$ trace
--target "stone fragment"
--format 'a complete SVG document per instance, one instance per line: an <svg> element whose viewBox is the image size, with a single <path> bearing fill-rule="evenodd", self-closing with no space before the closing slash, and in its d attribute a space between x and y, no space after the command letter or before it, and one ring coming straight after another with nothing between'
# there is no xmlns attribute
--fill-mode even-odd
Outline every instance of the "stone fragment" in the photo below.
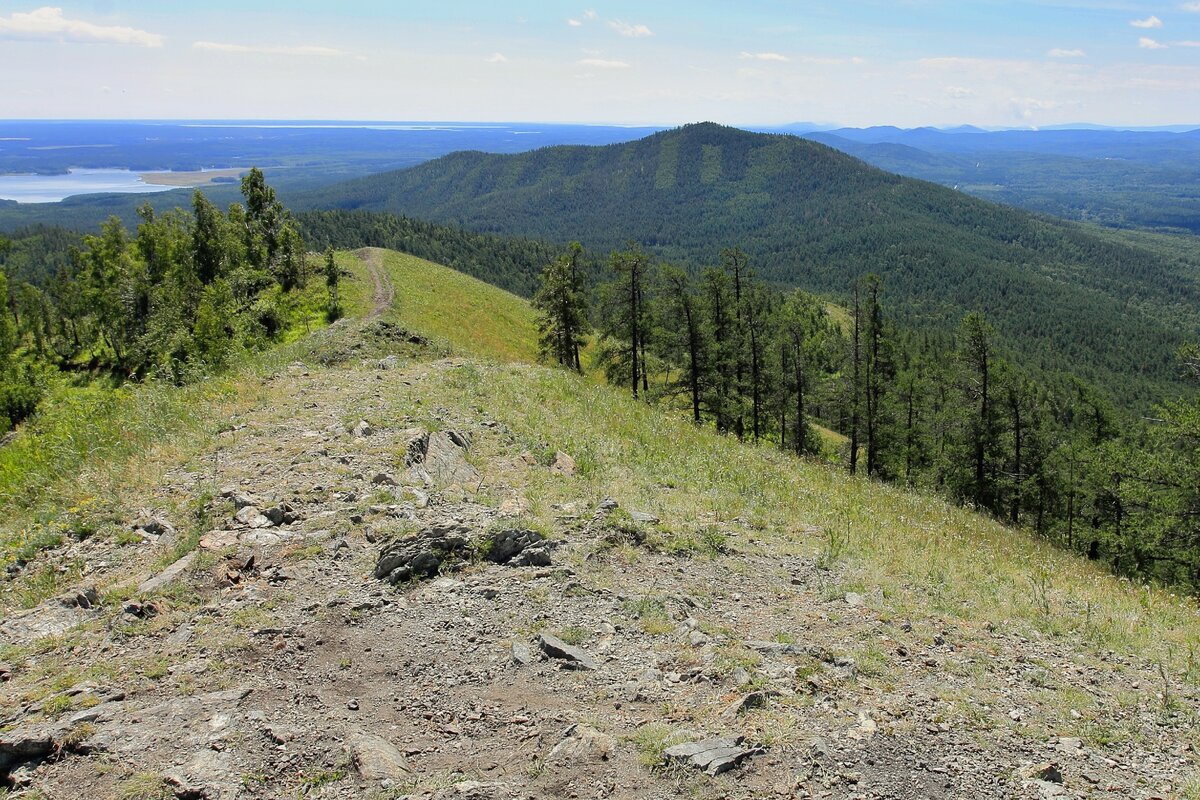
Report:
<svg viewBox="0 0 1200 800"><path fill-rule="evenodd" d="M365 420L361 420L351 428L351 435L355 438L364 438L373 435L375 431L373 427Z"/></svg>
<svg viewBox="0 0 1200 800"><path fill-rule="evenodd" d="M631 510L629 513L634 522L645 524L656 524L660 521L658 517L649 513L635 510Z"/></svg>
<svg viewBox="0 0 1200 800"><path fill-rule="evenodd" d="M598 668L597 662L582 649L572 646L555 636L543 632L539 637L539 645L542 651L549 657L563 661L565 666L572 669L593 670Z"/></svg>
<svg viewBox="0 0 1200 800"><path fill-rule="evenodd" d="M576 475L577 471L577 465L574 459L569 455L562 451L556 451L555 459L550 468L551 473L569 477Z"/></svg>
<svg viewBox="0 0 1200 800"><path fill-rule="evenodd" d="M372 477L372 484L378 486L398 486L399 484L393 476L385 472L381 472Z"/></svg>
<svg viewBox="0 0 1200 800"><path fill-rule="evenodd" d="M178 577L191 567L198 554L194 551L185 555L153 577L138 585L137 593L143 596L155 593L168 583Z"/></svg>
<svg viewBox="0 0 1200 800"><path fill-rule="evenodd" d="M257 507L251 505L239 509L234 516L234 520L240 524L253 529L270 528L273 524L270 518L260 512Z"/></svg>
<svg viewBox="0 0 1200 800"><path fill-rule="evenodd" d="M351 762L361 779L367 782L375 783L403 781L411 775L411 771L403 755L393 744L378 736L366 733L358 733L350 739L350 756Z"/></svg>
<svg viewBox="0 0 1200 800"><path fill-rule="evenodd" d="M533 657L530 649L525 643L514 641L511 645L511 655L513 662L519 666L525 666L533 662Z"/></svg>
<svg viewBox="0 0 1200 800"><path fill-rule="evenodd" d="M550 752L546 758L547 764L563 764L576 766L593 765L608 761L616 747L616 739L586 725L576 724L567 729L563 738Z"/></svg>
<svg viewBox="0 0 1200 800"><path fill-rule="evenodd" d="M747 758L762 751L756 748L743 747L744 737L739 736L716 737L693 743L683 744L668 748L664 752L665 761L694 767L714 776L730 770L741 764Z"/></svg>

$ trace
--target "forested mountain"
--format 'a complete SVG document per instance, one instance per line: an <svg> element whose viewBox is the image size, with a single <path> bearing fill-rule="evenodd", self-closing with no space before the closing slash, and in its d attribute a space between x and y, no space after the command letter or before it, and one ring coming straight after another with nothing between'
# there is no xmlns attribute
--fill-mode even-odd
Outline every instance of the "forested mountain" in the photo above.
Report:
<svg viewBox="0 0 1200 800"><path fill-rule="evenodd" d="M293 205L393 211L478 230L565 241L577 237L592 252L618 248L633 240L659 256L693 268L714 262L721 247L737 246L749 254L754 272L768 281L845 298L853 278L871 271L883 278L899 322L950 332L968 310L983 311L999 331L1002 341L1035 370L1074 372L1107 388L1125 405L1139 408L1180 390L1174 351L1200 331L1197 283L1200 257L1160 252L1095 235L1087 229L971 198L948 188L883 172L826 146L789 136L752 133L699 123L629 143L602 147L554 147L514 156L461 152L410 169L359 179L306 195Z"/></svg>

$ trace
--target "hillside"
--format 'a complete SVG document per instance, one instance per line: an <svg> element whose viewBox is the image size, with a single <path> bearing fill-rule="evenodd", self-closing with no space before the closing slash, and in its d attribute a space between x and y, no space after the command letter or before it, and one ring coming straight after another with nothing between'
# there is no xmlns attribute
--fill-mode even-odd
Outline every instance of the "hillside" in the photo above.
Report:
<svg viewBox="0 0 1200 800"><path fill-rule="evenodd" d="M961 509L714 434L567 373L526 364L533 333L528 309L515 297L427 262L378 250L338 256L357 278L346 282L347 303L361 313L265 356L187 397L185 416L154 416L180 401L149 385L130 424L154 429L120 457L100 447L67 470L9 480L0 523L5 570L0 587L0 774L26 797L391 798L727 797L932 798L1194 798L1200 789L1194 732L1200 701L1194 645L1200 629L1195 602L1111 578L1095 567ZM441 574L408 582L398 580L432 555ZM670 747L725 736L720 754ZM719 755L712 777L688 763Z"/></svg>
<svg viewBox="0 0 1200 800"><path fill-rule="evenodd" d="M454 154L411 169L348 182L297 200L300 206L392 211L471 229L565 241L578 238L592 251L605 252L635 240L666 258L695 266L714 262L722 246L747 250L759 275L771 281L843 298L854 277L873 270L883 277L889 309L905 324L949 331L969 309L983 310L1022 362L1049 371L1071 370L1108 388L1124 405L1137 408L1180 391L1172 355L1179 345L1200 333L1196 278L1200 255L1167 254L1097 236L1087 229L981 201L943 187L886 173L816 142L701 124L665 132L631 143L600 147L554 147L519 155Z"/></svg>

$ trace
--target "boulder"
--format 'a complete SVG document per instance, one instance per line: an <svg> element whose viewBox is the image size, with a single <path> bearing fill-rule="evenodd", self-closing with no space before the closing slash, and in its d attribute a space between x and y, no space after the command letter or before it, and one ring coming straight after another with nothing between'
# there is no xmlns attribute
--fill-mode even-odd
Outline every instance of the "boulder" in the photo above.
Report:
<svg viewBox="0 0 1200 800"><path fill-rule="evenodd" d="M359 733L351 738L349 745L351 763L361 779L370 783L395 782L405 780L411 775L411 771L403 755L393 744L378 736L366 733Z"/></svg>
<svg viewBox="0 0 1200 800"><path fill-rule="evenodd" d="M563 661L565 667L570 669L593 670L598 668L598 663L582 649L572 646L555 636L543 633L539 635L538 642L541 650L549 657Z"/></svg>
<svg viewBox="0 0 1200 800"><path fill-rule="evenodd" d="M406 451L405 462L412 477L427 486L452 486L472 487L479 482L480 474L465 458L470 446L470 438L463 434L453 430L421 433L410 441Z"/></svg>
<svg viewBox="0 0 1200 800"><path fill-rule="evenodd" d="M680 764L703 770L708 774L714 776L732 769L740 764L751 755L761 752L758 748L743 747L744 737L739 736L717 737L693 743L683 744L668 748L664 752L664 757L667 762Z"/></svg>
<svg viewBox="0 0 1200 800"><path fill-rule="evenodd" d="M428 527L414 535L389 544L382 549L374 571L375 577L395 584L416 577L429 577L438 573L444 565L455 564L467 558L470 551L469 530L464 526L452 523Z"/></svg>
<svg viewBox="0 0 1200 800"><path fill-rule="evenodd" d="M615 739L587 725L576 724L567 729L564 737L550 752L546 758L546 764L561 764L582 766L599 764L608 761L616 747L617 743Z"/></svg>
<svg viewBox="0 0 1200 800"><path fill-rule="evenodd" d="M499 531L492 535L488 543L485 555L486 560L499 564L514 566L547 566L551 564L549 549L550 543L538 532L531 530L512 529Z"/></svg>
<svg viewBox="0 0 1200 800"><path fill-rule="evenodd" d="M565 452L557 451L555 459L550 468L551 473L569 477L576 475L577 471L577 465L573 458Z"/></svg>

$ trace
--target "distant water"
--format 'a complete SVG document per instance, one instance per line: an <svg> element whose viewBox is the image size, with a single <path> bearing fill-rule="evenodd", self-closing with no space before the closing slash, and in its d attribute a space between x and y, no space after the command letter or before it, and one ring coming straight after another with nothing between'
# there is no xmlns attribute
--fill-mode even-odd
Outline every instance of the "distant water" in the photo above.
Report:
<svg viewBox="0 0 1200 800"><path fill-rule="evenodd" d="M142 193L167 191L174 187L143 183L139 173L118 169L73 169L64 175L0 175L0 199L17 201L23 203L38 203L57 202L74 195L102 193Z"/></svg>

